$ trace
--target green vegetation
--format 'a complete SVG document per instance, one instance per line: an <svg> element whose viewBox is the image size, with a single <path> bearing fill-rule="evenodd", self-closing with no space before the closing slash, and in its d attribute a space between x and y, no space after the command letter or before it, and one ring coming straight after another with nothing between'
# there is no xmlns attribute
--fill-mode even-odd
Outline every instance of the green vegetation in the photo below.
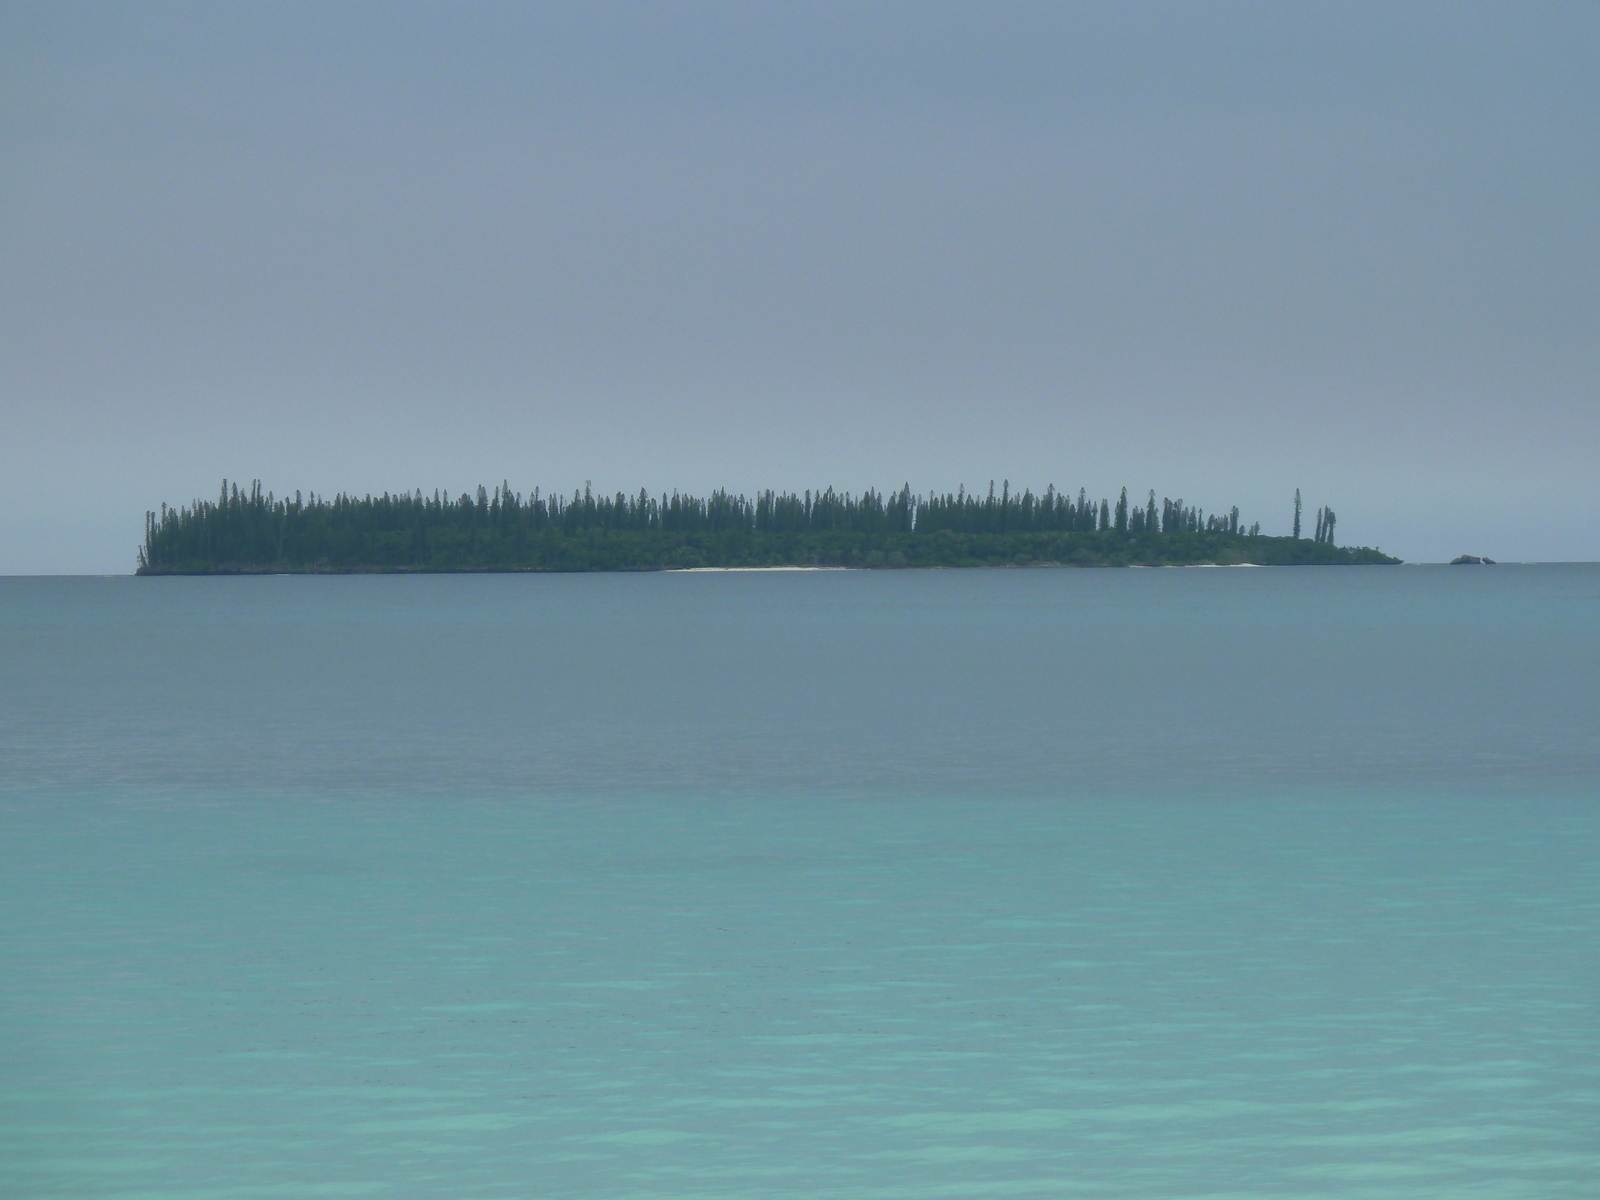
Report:
<svg viewBox="0 0 1600 1200"><path fill-rule="evenodd" d="M1258 523L1244 529L1237 510L1208 514L1177 499L1130 505L1126 488L1114 504L1059 492L1010 491L915 496L907 486L894 493L759 493L753 500L716 490L708 497L632 495L520 496L507 485L453 499L439 494L276 498L255 483L246 492L224 482L220 498L147 514L145 543L138 553L138 574L415 571L574 571L767 566L938 567L1057 565L1079 566L1394 563L1375 549L1336 547L1332 510L1319 510L1316 539L1263 536Z"/></svg>

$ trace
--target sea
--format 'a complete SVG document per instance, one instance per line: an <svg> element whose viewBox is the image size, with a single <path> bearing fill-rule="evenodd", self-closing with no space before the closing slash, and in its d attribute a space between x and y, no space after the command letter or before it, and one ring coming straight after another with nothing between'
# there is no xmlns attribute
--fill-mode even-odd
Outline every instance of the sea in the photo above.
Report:
<svg viewBox="0 0 1600 1200"><path fill-rule="evenodd" d="M1600 565L0 579L0 1197L201 1200L324 1197L891 1200L1042 1197L1588 1198L1600 1195Z"/></svg>

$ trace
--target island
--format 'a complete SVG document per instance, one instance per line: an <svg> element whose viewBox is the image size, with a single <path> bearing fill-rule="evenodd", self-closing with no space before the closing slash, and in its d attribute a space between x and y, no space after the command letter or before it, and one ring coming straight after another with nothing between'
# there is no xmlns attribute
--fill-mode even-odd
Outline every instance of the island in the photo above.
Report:
<svg viewBox="0 0 1600 1200"><path fill-rule="evenodd" d="M1041 494L990 485L986 493L913 494L908 485L894 492L759 492L752 498L718 489L705 498L675 493L597 495L588 487L571 495L514 492L507 483L454 498L438 493L275 497L257 482L244 489L224 481L220 497L148 513L135 573L142 575L411 572L638 571L707 568L841 567L854 568L1393 564L1400 561L1375 549L1335 545L1336 514L1319 508L1314 538L1300 537L1300 494L1295 497L1293 536L1269 536L1241 524L1238 507L1210 514L1179 499L1130 503L1126 488L1115 502L1048 489Z"/></svg>

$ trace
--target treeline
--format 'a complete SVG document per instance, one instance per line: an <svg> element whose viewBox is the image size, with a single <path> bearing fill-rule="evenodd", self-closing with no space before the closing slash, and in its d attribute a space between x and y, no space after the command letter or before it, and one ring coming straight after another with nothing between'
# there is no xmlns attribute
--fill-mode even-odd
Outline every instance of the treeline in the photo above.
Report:
<svg viewBox="0 0 1600 1200"><path fill-rule="evenodd" d="M1214 513L1149 492L1143 504L1131 503L1125 488L1115 503L1048 489L1042 494L1011 489L914 495L908 485L895 492L759 492L753 499L719 490L704 498L675 493L597 495L588 487L571 495L518 494L507 484L454 498L438 493L276 497L255 482L245 491L224 481L219 499L148 513L137 565L139 574L304 571L620 570L704 566L942 566L1034 564L1123 565L1214 562L1393 562L1375 551L1336 548L1331 510L1319 510L1317 539L1263 537L1258 522L1244 528L1237 507Z"/></svg>

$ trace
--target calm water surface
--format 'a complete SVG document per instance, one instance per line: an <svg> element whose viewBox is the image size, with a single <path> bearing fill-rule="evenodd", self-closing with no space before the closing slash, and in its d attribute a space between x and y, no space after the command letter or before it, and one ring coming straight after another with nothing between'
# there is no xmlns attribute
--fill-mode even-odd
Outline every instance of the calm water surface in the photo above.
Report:
<svg viewBox="0 0 1600 1200"><path fill-rule="evenodd" d="M204 579L0 579L0 1196L27 1197L1463 1197L1593 1197L1600 1178L1600 567L1419 568Z"/></svg>

